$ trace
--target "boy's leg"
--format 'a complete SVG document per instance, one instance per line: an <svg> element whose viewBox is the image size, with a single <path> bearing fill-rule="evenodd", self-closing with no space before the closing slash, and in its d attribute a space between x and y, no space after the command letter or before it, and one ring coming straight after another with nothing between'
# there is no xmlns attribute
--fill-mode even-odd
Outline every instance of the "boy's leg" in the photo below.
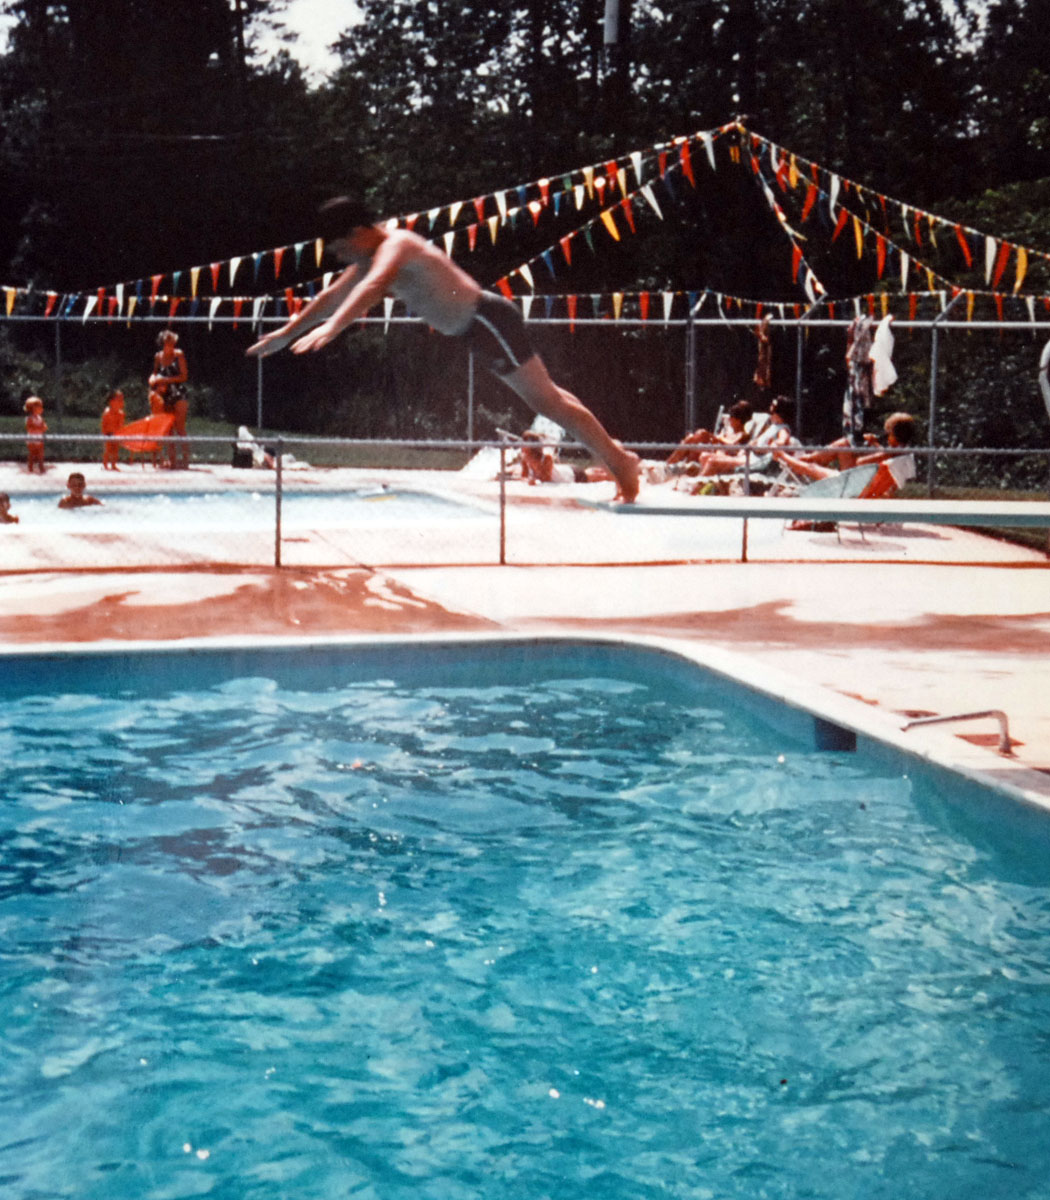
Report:
<svg viewBox="0 0 1050 1200"><path fill-rule="evenodd" d="M533 410L563 426L606 464L618 484L618 495L627 503L635 500L639 485L639 458L611 437L591 411L574 395L554 383L539 355L534 355L508 375L498 376Z"/></svg>

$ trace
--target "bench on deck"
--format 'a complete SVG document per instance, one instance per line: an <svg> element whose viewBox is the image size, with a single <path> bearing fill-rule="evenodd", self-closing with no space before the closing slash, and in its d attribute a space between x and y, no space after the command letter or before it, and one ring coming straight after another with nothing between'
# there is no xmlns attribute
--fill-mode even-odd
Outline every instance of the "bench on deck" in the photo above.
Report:
<svg viewBox="0 0 1050 1200"><path fill-rule="evenodd" d="M632 504L581 501L588 506L625 515L654 516L742 518L744 522L741 561L747 561L747 520L752 519L839 522L861 525L896 524L924 524L992 528L1050 528L1050 501L957 501L901 498L852 500L830 498L729 496L683 497L680 503L670 504L651 501L644 497Z"/></svg>

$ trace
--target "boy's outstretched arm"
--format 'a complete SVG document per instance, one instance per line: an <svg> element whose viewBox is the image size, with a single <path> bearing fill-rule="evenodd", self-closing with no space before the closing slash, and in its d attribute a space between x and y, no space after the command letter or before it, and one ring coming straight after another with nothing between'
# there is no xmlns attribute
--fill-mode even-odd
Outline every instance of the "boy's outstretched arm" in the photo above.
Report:
<svg viewBox="0 0 1050 1200"><path fill-rule="evenodd" d="M264 357L285 348L305 331L326 320L342 303L353 287L359 273L356 265L350 265L332 283L312 300L297 314L282 326L263 337L247 349L246 355Z"/></svg>

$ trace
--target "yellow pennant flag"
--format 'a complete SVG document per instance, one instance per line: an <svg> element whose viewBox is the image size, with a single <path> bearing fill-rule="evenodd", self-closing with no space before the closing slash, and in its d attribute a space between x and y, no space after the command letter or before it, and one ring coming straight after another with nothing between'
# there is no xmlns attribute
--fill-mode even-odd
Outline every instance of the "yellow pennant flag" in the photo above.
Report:
<svg viewBox="0 0 1050 1200"><path fill-rule="evenodd" d="M200 273L200 267L193 267L190 272L191 276L191 297L196 299L198 292L198 284Z"/></svg>
<svg viewBox="0 0 1050 1200"><path fill-rule="evenodd" d="M488 225L490 234L490 238L493 245L496 243L498 227L501 219L496 215L488 217Z"/></svg>
<svg viewBox="0 0 1050 1200"><path fill-rule="evenodd" d="M600 214L603 223L615 241L620 241L620 234L617 228L611 210L605 210Z"/></svg>
<svg viewBox="0 0 1050 1200"><path fill-rule="evenodd" d="M860 220L854 215L853 222L858 259L862 257L863 249L863 232Z"/></svg>
<svg viewBox="0 0 1050 1200"><path fill-rule="evenodd" d="M1026 248L1018 246L1017 251L1017 256L1016 277L1013 289L1015 294L1019 291L1027 270L1027 264L1028 258Z"/></svg>
<svg viewBox="0 0 1050 1200"><path fill-rule="evenodd" d="M613 305L614 319L618 320L620 319L624 298L624 293L620 292L614 292L612 297L613 301Z"/></svg>
<svg viewBox="0 0 1050 1200"><path fill-rule="evenodd" d="M9 317L13 311L16 295L16 289L12 288L5 288L6 304L6 312Z"/></svg>
<svg viewBox="0 0 1050 1200"><path fill-rule="evenodd" d="M588 166L583 168L583 172L585 184L588 196L593 200L594 194L594 166Z"/></svg>
<svg viewBox="0 0 1050 1200"><path fill-rule="evenodd" d="M975 294L971 291L966 293L966 307L967 319L968 321L972 320L974 310L975 298Z"/></svg>

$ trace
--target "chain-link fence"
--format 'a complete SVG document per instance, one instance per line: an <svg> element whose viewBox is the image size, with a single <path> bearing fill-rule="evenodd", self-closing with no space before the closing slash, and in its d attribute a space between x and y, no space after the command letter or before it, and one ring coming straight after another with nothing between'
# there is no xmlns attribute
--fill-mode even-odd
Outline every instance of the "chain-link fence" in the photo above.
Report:
<svg viewBox="0 0 1050 1200"><path fill-rule="evenodd" d="M245 444L229 438L155 439L155 444L121 448L116 470L102 464L106 440L96 435L46 437L44 473L27 471L24 437L0 436L0 493L9 496L9 519L0 530L0 572L82 569L182 568L209 565L249 567L315 567L482 564L575 564L729 560L741 557L742 526L751 558L793 558L809 548L785 533L785 516L767 519L716 515L695 496L786 496L807 486L766 455L744 449L736 470L710 477L696 461L668 465L675 444L637 446L645 465L642 501L629 520L609 505L615 487L575 445L558 446L555 480L535 484L523 478L518 443L510 440L474 442L367 442L348 439L271 439ZM900 498L972 499L993 510L998 501L1046 501L1050 482L1050 452L918 447L910 450L915 475L898 490ZM863 541L873 556L956 555L944 530L920 538L910 530L869 534ZM1011 530L1005 522L1001 535L1042 551L1047 544L1046 528ZM191 450L190 468L165 470L169 444ZM356 456L386 462L409 461L413 467L343 466Z"/></svg>

